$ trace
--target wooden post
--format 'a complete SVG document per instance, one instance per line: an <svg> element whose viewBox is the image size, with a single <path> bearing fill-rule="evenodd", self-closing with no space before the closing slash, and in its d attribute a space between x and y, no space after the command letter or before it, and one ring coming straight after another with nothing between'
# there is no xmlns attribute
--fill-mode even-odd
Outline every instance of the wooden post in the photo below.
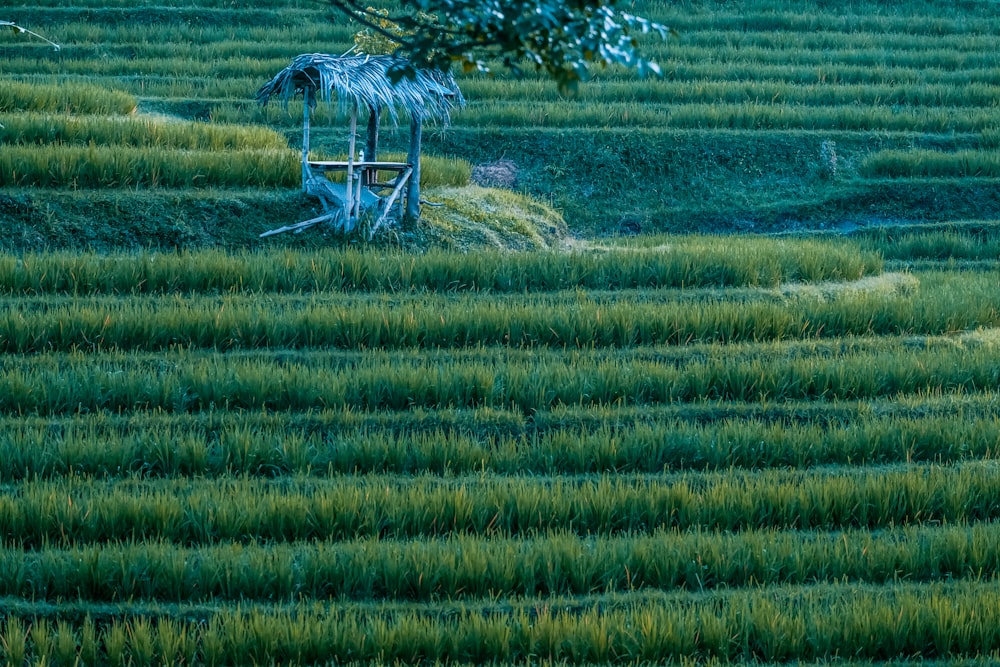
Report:
<svg viewBox="0 0 1000 667"><path fill-rule="evenodd" d="M369 114L367 122L367 128L366 141L364 151L364 161L369 162L376 162L378 150L380 123L380 108L376 106L374 107L369 107ZM373 183L377 182L377 171L368 169L362 171L362 184L367 186Z"/></svg>
<svg viewBox="0 0 1000 667"><path fill-rule="evenodd" d="M305 193L306 190L306 184L311 175L308 163L310 144L310 104L314 90L310 87L305 87L303 94L304 109L303 116L303 137L302 160L302 188Z"/></svg>
<svg viewBox="0 0 1000 667"><path fill-rule="evenodd" d="M354 155L356 147L357 111L357 107L353 106L351 113L349 143L348 162L346 176L345 231L351 231L354 227L354 220L352 216L354 211Z"/></svg>
<svg viewBox="0 0 1000 667"><path fill-rule="evenodd" d="M370 239L387 218L393 205L403 190L411 174L411 169L407 168L397 176L397 182L392 192L388 198L384 200L382 212L372 227L370 234Z"/></svg>
<svg viewBox="0 0 1000 667"><path fill-rule="evenodd" d="M367 128L367 135L365 149L365 160L368 162L376 162L379 142L380 110L379 108L370 107Z"/></svg>
<svg viewBox="0 0 1000 667"><path fill-rule="evenodd" d="M404 218L410 222L414 222L420 218L420 160L422 136L422 123L420 115L414 111L411 121L410 146L407 160L412 170L407 186L407 192Z"/></svg>
<svg viewBox="0 0 1000 667"><path fill-rule="evenodd" d="M355 193L353 203L354 201L355 210L354 214L356 219L360 219L361 213L361 194L363 171L355 175Z"/></svg>

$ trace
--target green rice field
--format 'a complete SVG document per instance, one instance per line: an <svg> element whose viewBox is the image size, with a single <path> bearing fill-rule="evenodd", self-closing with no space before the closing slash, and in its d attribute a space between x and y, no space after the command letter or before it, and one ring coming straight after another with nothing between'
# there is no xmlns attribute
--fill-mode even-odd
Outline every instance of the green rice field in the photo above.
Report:
<svg viewBox="0 0 1000 667"><path fill-rule="evenodd" d="M677 30L678 37L643 42L644 53L662 65L663 78L640 79L617 67L599 71L571 98L537 75L517 81L498 68L494 76L465 76L460 83L468 102L449 128L427 131L426 152L439 161L423 171L427 186L467 183L468 166L512 159L518 166L517 188L556 206L581 234L603 235L637 227L654 232L776 231L827 224L995 218L1000 212L994 181L998 174L1000 58L994 46L1000 20L987 1L912 0L893 4L839 0L791 5L784 0L700 0L678 3L641 0L635 8ZM337 18L320 0L282 0L264 7L240 0L197 0L172 6L150 1L68 2L53 1L12 6L6 16L59 41L61 51L8 31L0 36L0 123L4 124L0 187L52 190L164 188L186 192L183 213L194 234L160 234L150 240L157 244L183 244L203 234L231 243L236 233L213 226L212 219L235 217L223 208L206 215L199 202L218 199L217 188L233 191L253 209L253 223L259 231L295 221L302 209L269 201L259 190L295 190L302 104L258 106L253 93L298 53L341 53L350 47L356 28ZM313 149L320 155L340 155L346 148L346 129L323 104L317 109ZM49 217L75 224L73 202L50 196L51 211L19 212L19 223L49 239ZM128 225L140 225L149 215L137 203L118 212ZM390 151L405 150L406 137L386 124L385 141ZM108 229L97 236L113 246L121 234Z"/></svg>
<svg viewBox="0 0 1000 667"><path fill-rule="evenodd" d="M125 254L43 253L0 257L0 485L0 647L8 664L369 664L882 663L930 659L941 665L997 659L1000 480L997 226L981 222L870 233L856 238L638 237L567 252L504 254L337 249Z"/></svg>
<svg viewBox="0 0 1000 667"><path fill-rule="evenodd" d="M571 99L539 77L461 78L468 105L447 129L429 129L424 177L430 192L460 198L473 166L502 158L518 163L518 191L557 207L573 235L547 250L407 248L405 234L372 246L320 236L286 242L256 241L256 233L305 215L298 189L301 107L256 106L253 91L300 52L344 52L355 32L319 2L35 0L0 14L61 43L60 52L11 32L0 37L0 420L0 664L24 665L976 665L1000 662L1000 378L999 20L992 2L642 1L634 9L677 28L679 38L645 45L666 76L642 81L616 69L601 71ZM338 156L346 133L321 105L316 153ZM387 152L402 151L401 137L386 127Z"/></svg>

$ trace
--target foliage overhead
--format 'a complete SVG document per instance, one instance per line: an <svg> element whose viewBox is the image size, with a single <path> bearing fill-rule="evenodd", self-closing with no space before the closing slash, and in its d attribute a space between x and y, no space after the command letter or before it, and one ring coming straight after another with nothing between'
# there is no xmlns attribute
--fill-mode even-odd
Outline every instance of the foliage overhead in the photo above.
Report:
<svg viewBox="0 0 1000 667"><path fill-rule="evenodd" d="M391 19L389 10L381 8L366 7L366 11L369 15L369 20L375 23L375 27L366 27L354 35L355 48L362 53L373 55L390 55L400 48L402 40L412 37L412 33L409 33ZM423 13L419 18L425 21L434 21L435 17Z"/></svg>
<svg viewBox="0 0 1000 667"><path fill-rule="evenodd" d="M639 56L637 36L650 33L664 38L673 31L666 26L622 10L626 0L479 0L399 0L388 13L365 6L365 0L329 0L334 8L350 16L370 30L398 44L398 53L412 60L447 72L454 65L465 71L489 71L489 60L499 60L515 74L520 74L526 65L545 72L565 90L572 89L586 77L589 65L622 65L635 68L641 75L660 73L657 65ZM413 75L413 66L407 66L391 73L397 78Z"/></svg>

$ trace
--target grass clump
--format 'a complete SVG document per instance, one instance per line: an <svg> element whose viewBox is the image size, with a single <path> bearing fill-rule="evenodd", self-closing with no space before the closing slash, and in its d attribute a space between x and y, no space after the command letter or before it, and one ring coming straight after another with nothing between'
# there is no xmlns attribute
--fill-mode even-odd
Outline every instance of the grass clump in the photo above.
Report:
<svg viewBox="0 0 1000 667"><path fill-rule="evenodd" d="M287 142L283 136L272 130L259 127L225 125L183 121L165 122L151 117L131 116L125 118L104 116L69 116L51 113L25 113L4 117L0 133L0 144L13 145L42 145L49 144L86 146L90 144L138 147L156 147L188 150L281 149L287 148Z"/></svg>
<svg viewBox="0 0 1000 667"><path fill-rule="evenodd" d="M567 224L560 214L552 208L528 195L502 190L473 186L464 188L446 187L427 192L427 196L445 205L440 207L424 206L420 226L415 233L425 238L430 244L461 250L482 246L506 249L548 249L558 247L566 238L568 231Z"/></svg>
<svg viewBox="0 0 1000 667"><path fill-rule="evenodd" d="M206 150L186 151L157 148L134 148L118 146L100 146L92 144L88 146L7 147L0 155L0 186L56 188L161 187L182 188L237 187L294 187L299 181L299 161L291 150L245 150L222 152Z"/></svg>
<svg viewBox="0 0 1000 667"><path fill-rule="evenodd" d="M896 260L908 262L923 260L936 261L996 261L1000 256L1000 225L994 220L964 220L939 223L928 223L916 225L893 226L889 225L871 228L857 234L861 245L869 250L878 252L887 260Z"/></svg>
<svg viewBox="0 0 1000 667"><path fill-rule="evenodd" d="M863 176L872 177L905 178L922 177L944 177L955 178L978 177L995 178L1000 175L1000 153L994 151L970 150L951 152L928 150L887 150L875 153L864 160L860 169Z"/></svg>
<svg viewBox="0 0 1000 667"><path fill-rule="evenodd" d="M125 115L135 112L137 104L136 100L131 94L80 83L42 84L14 82L7 81L0 88L0 112L6 113L19 112L33 112L79 114Z"/></svg>

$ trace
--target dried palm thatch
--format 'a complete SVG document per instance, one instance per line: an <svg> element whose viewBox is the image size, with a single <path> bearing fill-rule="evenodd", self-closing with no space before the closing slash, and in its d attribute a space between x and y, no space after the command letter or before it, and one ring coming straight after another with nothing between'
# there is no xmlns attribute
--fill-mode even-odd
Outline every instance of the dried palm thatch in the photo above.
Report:
<svg viewBox="0 0 1000 667"><path fill-rule="evenodd" d="M407 64L394 56L373 56L367 55L335 56L314 53L301 55L256 92L256 98L262 105L277 95L285 106L295 96L311 91L307 98L312 105L318 99L331 103L335 97L339 111L345 116L362 110L385 109L393 123L397 123L400 110L407 117L449 124L451 108L463 106L464 100L452 76L436 70L416 69L414 76L393 81L389 72Z"/></svg>
<svg viewBox="0 0 1000 667"><path fill-rule="evenodd" d="M329 222L347 231L353 231L364 209L380 208L372 233L384 222L398 197L406 218L419 218L419 202L421 126L424 121L449 124L451 108L465 104L452 75L429 69L412 69L407 61L393 56L302 54L257 91L256 98L263 105L277 96L286 107L291 99L301 94L306 102L303 111L302 178L303 191L320 199L325 211L323 216L267 232L262 235L293 231L298 232L322 222ZM346 162L313 162L309 161L310 139L310 110L319 99L331 104L335 98L340 114L350 117L348 158ZM377 183L378 166L391 167L388 163L376 162L379 117L384 110L395 125L401 113L409 117L411 133L409 154L403 169L391 184ZM357 118L362 110L368 114L368 133L364 159L359 164L354 161ZM346 168L346 187L334 188L326 178L326 168L335 169ZM386 199L362 191L362 181L377 189L393 189ZM355 170L356 163L369 171L363 179ZM411 70L411 76L393 77L399 70Z"/></svg>

